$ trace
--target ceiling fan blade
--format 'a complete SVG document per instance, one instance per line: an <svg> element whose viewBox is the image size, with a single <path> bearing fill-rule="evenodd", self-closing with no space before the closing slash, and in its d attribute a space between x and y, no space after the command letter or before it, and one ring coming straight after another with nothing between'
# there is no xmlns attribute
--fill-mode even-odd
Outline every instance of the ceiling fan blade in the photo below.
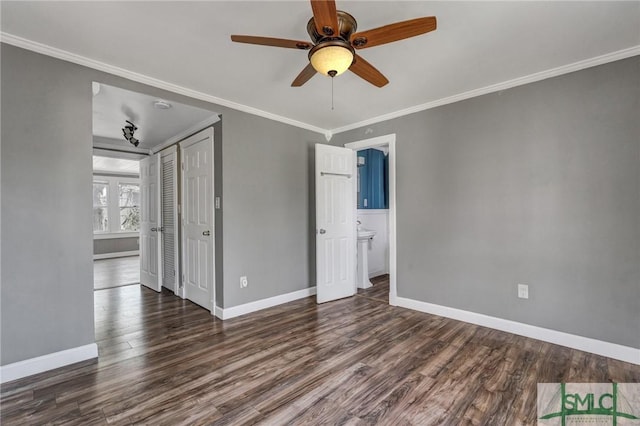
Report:
<svg viewBox="0 0 640 426"><path fill-rule="evenodd" d="M311 4L314 18L315 26L318 33L326 36L339 35L339 27L336 6L334 0L311 0Z"/></svg>
<svg viewBox="0 0 640 426"><path fill-rule="evenodd" d="M294 87L299 87L303 85L304 84L315 75L317 71L313 67L311 63L309 63L296 78L292 83L291 86Z"/></svg>
<svg viewBox="0 0 640 426"><path fill-rule="evenodd" d="M435 30L437 27L436 17L423 17L396 23L365 31L352 34L350 40L353 46L357 49L372 47L416 36Z"/></svg>
<svg viewBox="0 0 640 426"><path fill-rule="evenodd" d="M374 85L378 87L382 87L389 83L388 79L374 67L360 56L356 54L355 59L353 63L349 69L357 75Z"/></svg>
<svg viewBox="0 0 640 426"><path fill-rule="evenodd" d="M235 42L270 46L286 48L292 48L296 49L307 50L314 46L310 43L305 41L301 41L285 39L258 36L236 35L231 35L231 40Z"/></svg>

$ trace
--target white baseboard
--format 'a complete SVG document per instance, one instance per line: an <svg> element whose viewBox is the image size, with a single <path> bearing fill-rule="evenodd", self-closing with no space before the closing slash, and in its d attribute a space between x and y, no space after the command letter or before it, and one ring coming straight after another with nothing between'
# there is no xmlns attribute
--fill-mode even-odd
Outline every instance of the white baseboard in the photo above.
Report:
<svg viewBox="0 0 640 426"><path fill-rule="evenodd" d="M96 343L90 344L61 351L5 365L0 367L0 383L4 383L68 365L98 357L98 348Z"/></svg>
<svg viewBox="0 0 640 426"><path fill-rule="evenodd" d="M216 305L214 312L215 316L223 320L229 319L264 309L282 304L303 298L311 296L316 294L316 286L276 296L256 301L228 308L221 308Z"/></svg>
<svg viewBox="0 0 640 426"><path fill-rule="evenodd" d="M94 254L93 257L94 260L99 260L104 259L115 258L133 256L139 255L139 250L134 250L132 251L128 251L118 252L99 254Z"/></svg>
<svg viewBox="0 0 640 426"><path fill-rule="evenodd" d="M472 312L429 303L401 297L395 297L392 304L402 307L458 320L499 330L551 343L604 356L615 359L635 364L640 365L640 349L603 341L531 325Z"/></svg>

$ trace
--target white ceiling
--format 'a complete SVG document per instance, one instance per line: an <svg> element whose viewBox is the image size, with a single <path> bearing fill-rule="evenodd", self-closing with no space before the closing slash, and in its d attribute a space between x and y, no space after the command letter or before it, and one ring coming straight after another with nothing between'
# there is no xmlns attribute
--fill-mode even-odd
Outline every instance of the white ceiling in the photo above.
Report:
<svg viewBox="0 0 640 426"><path fill-rule="evenodd" d="M331 84L329 78L317 75L301 88L290 88L291 82L307 63L306 51L232 43L229 38L232 33L309 40L305 29L312 12L308 1L277 1L141 2L2 2L2 32L9 35L40 43L154 78L230 102L237 103L324 129L334 129L466 92L619 51L640 46L640 1L506 2L338 1L337 6L355 16L360 31L416 17L436 15L439 28L434 32L411 39L359 51L361 55L387 76L391 83L383 88L376 88L349 72L335 78L335 109L331 110Z"/></svg>
<svg viewBox="0 0 640 426"><path fill-rule="evenodd" d="M147 95L103 84L94 84L94 87L99 87L99 92L94 90L93 105L93 135L101 138L105 138L127 147L131 146L123 137L122 128L127 125L126 120L133 122L138 128L133 136L140 141L139 148L150 149L162 143L184 131L217 115L210 111L170 101L171 109L159 109L154 107L154 102L163 100Z"/></svg>

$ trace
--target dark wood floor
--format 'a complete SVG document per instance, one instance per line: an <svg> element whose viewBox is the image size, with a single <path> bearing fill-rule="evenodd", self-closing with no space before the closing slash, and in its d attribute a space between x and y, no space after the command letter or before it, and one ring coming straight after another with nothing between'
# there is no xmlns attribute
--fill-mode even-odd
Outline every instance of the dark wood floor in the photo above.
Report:
<svg viewBox="0 0 640 426"><path fill-rule="evenodd" d="M388 303L389 299L389 274L383 275L371 278L370 281L373 286L367 289L362 289L358 288L357 293L359 296L366 297L379 301L386 303Z"/></svg>
<svg viewBox="0 0 640 426"><path fill-rule="evenodd" d="M226 321L217 320L204 310L167 292L159 294L138 285L95 291L96 333L100 354L99 361L89 361L2 385L0 404L2 425L47 424L147 424L151 425L204 424L258 424L425 425L452 424L501 425L535 424L536 382L640 382L640 367L590 354L436 316L389 306L369 297L358 296L317 306L313 297Z"/></svg>
<svg viewBox="0 0 640 426"><path fill-rule="evenodd" d="M96 290L140 283L140 256L129 256L117 258L94 260L94 289Z"/></svg>

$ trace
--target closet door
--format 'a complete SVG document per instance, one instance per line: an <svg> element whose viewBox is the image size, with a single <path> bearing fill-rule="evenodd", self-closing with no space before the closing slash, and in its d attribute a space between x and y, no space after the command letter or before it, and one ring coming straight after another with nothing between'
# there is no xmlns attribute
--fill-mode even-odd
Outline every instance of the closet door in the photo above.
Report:
<svg viewBox="0 0 640 426"><path fill-rule="evenodd" d="M140 161L140 175L141 207L140 214L141 218L140 223L140 279L142 284L158 292L161 290L161 285L162 265L159 261L159 250L160 218L159 197L160 193L159 186L159 155L155 154Z"/></svg>
<svg viewBox="0 0 640 426"><path fill-rule="evenodd" d="M175 146L161 151L161 243L162 280L162 286L176 292L179 274L178 248L177 221L177 190L178 186L177 177L177 149Z"/></svg>

